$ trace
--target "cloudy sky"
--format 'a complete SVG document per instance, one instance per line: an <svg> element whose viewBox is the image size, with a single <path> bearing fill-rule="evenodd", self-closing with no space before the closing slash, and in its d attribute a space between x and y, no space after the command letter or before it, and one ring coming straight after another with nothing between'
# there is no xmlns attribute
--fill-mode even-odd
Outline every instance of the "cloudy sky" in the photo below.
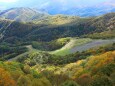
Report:
<svg viewBox="0 0 115 86"><path fill-rule="evenodd" d="M46 8L50 6L51 7L52 6L53 7L60 6L64 9L72 8L75 7L79 7L90 6L95 5L101 3L105 3L103 2L108 3L106 2L115 1L113 0L0 0L0 9L3 10L1 9L6 9L16 7L24 7L39 8ZM111 3L114 5L115 5L115 3Z"/></svg>

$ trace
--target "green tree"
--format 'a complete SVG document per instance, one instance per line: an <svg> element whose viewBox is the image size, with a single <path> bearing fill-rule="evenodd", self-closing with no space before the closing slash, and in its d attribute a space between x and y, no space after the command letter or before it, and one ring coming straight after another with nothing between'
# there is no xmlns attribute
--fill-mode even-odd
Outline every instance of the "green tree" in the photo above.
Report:
<svg viewBox="0 0 115 86"><path fill-rule="evenodd" d="M76 82L72 81L66 81L60 86L79 86Z"/></svg>
<svg viewBox="0 0 115 86"><path fill-rule="evenodd" d="M39 78L41 79L34 79L32 82L32 86L52 86L48 79L44 78Z"/></svg>
<svg viewBox="0 0 115 86"><path fill-rule="evenodd" d="M31 81L27 76L21 75L18 80L17 82L18 86L32 86L31 83Z"/></svg>
<svg viewBox="0 0 115 86"><path fill-rule="evenodd" d="M93 82L92 80L91 86L112 86L112 82L111 81L107 76L101 75L95 75L93 78Z"/></svg>
<svg viewBox="0 0 115 86"><path fill-rule="evenodd" d="M30 74L30 66L29 65L25 65L23 69L24 73L29 74Z"/></svg>

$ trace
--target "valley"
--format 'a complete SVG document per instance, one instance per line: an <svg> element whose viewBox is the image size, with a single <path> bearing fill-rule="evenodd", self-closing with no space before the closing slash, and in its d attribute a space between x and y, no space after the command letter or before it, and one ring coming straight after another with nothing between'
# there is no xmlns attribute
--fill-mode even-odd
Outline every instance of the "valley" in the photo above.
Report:
<svg viewBox="0 0 115 86"><path fill-rule="evenodd" d="M19 58L27 55L30 53L45 52L49 53L50 54L59 56L63 56L74 53L79 52L81 52L86 51L90 49L94 49L105 46L115 43L115 39L105 39L107 40L101 39L97 39L83 38L70 38L70 41L66 44L60 49L52 51L44 51L33 48L32 45L28 45L24 46L28 49L28 51L17 56L12 58L13 59L9 59L9 61L15 61Z"/></svg>
<svg viewBox="0 0 115 86"><path fill-rule="evenodd" d="M48 13L39 9L39 10L32 8L21 7L17 8L13 8L2 11L0 11L0 86L114 86L115 82L115 12L107 13L112 10L114 11L113 5L112 8L107 11L105 9L102 13L102 9L92 8L96 10L92 10L91 8L82 9L75 9L71 10L67 9L67 11L58 11L62 13L62 14L51 15ZM82 11L86 11L91 9L91 12L86 12L82 13ZM80 16L76 16L78 10ZM62 15L67 13L69 15ZM99 15L103 13L105 15Z"/></svg>

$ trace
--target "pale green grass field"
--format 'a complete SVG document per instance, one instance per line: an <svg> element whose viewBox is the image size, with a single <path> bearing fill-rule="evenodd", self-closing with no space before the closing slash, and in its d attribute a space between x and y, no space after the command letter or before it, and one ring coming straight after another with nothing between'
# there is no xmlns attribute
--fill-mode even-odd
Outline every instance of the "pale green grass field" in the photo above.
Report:
<svg viewBox="0 0 115 86"><path fill-rule="evenodd" d="M58 55L62 56L77 52L77 51L76 49L73 53L72 50L75 48L79 49L79 50L83 47L82 51L83 50L91 48L90 47L90 45L88 47L87 44L91 44L94 42L94 45L97 46L99 45L98 41L100 41L100 40L95 40L88 38L70 38L70 41L64 46L60 49L53 51L42 51L35 49L30 45L24 46L28 48L28 51L15 57L14 58L9 60L9 61L12 60L16 60L18 58L26 55L33 52L33 53L38 52L46 52L50 54ZM101 42L100 45L103 44L102 45L111 43L115 43L115 39L110 39L112 40L102 40L101 39L102 43ZM96 41L97 41L97 43L96 45L95 42Z"/></svg>
<svg viewBox="0 0 115 86"><path fill-rule="evenodd" d="M65 45L65 46L60 49L50 52L49 51L50 54L61 55L61 56L65 55L70 54L70 50L75 47L78 46L85 44L92 41L92 39L88 38L83 38L79 39L75 38L71 38L70 42Z"/></svg>

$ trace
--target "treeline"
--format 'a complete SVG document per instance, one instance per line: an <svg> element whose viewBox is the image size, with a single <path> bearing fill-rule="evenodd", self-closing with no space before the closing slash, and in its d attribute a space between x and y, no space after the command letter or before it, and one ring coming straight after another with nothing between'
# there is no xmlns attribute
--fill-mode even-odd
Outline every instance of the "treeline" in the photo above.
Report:
<svg viewBox="0 0 115 86"><path fill-rule="evenodd" d="M95 33L83 36L83 37L87 37L93 39L110 39L115 38L115 33L114 35L115 31L115 30L111 30L113 31L107 31L100 33Z"/></svg>

